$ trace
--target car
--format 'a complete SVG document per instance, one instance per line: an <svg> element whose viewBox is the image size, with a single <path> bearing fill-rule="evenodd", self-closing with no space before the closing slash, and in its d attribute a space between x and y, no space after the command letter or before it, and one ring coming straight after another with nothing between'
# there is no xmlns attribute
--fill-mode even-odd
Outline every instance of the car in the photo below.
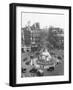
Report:
<svg viewBox="0 0 73 90"><path fill-rule="evenodd" d="M43 76L44 75L44 71L40 69L39 69L36 74L38 75L36 76Z"/></svg>

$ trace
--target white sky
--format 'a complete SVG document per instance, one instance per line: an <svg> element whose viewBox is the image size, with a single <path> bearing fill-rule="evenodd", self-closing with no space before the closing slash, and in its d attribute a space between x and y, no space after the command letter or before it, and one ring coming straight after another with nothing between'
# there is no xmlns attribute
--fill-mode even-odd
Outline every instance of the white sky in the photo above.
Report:
<svg viewBox="0 0 73 90"><path fill-rule="evenodd" d="M27 24L30 20L30 25L35 24L33 23L39 22L40 23L40 27L43 28L46 26L48 27L51 26L57 27L64 28L65 20L65 16L64 15L60 15L56 14L58 15L54 14L46 14L32 13L22 13L22 27L26 27L24 26L27 25Z"/></svg>

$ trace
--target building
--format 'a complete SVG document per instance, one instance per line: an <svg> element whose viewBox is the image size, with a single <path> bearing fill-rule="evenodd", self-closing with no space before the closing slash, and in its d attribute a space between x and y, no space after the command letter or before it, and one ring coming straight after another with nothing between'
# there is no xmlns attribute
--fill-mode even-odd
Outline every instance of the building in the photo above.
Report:
<svg viewBox="0 0 73 90"><path fill-rule="evenodd" d="M39 29L37 29L36 30L35 29L33 31L30 26L26 27L23 29L23 32L22 32L22 38L23 38L24 45L23 46L25 48L25 52L27 47L27 51L29 49L29 51L32 50L32 51L36 51L40 42L40 30ZM23 34L24 33L24 34ZM29 47L29 48L28 47ZM31 48L31 49L30 48Z"/></svg>

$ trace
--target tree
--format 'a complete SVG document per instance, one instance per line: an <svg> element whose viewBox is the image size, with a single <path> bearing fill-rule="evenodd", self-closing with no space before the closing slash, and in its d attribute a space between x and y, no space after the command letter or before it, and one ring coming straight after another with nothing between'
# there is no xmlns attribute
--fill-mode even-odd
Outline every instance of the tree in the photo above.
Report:
<svg viewBox="0 0 73 90"><path fill-rule="evenodd" d="M61 35L61 31L63 34L62 29L58 28L50 27L48 33L47 42L48 40L50 44L53 45L54 48L59 48L63 47L63 42L62 44L61 39L64 39L60 37L63 37ZM59 35L58 36L58 34L59 34Z"/></svg>

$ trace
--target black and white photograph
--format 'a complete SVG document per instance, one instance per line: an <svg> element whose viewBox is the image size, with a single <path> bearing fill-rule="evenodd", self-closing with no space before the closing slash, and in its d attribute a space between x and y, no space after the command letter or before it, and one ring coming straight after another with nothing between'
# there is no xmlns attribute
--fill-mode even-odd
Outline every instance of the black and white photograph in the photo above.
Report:
<svg viewBox="0 0 73 90"><path fill-rule="evenodd" d="M48 76L53 76L64 75L64 14L56 13L39 13L33 12L29 13L23 12L21 13L22 17L21 15L22 22L21 31L21 77L31 77Z"/></svg>
<svg viewBox="0 0 73 90"><path fill-rule="evenodd" d="M10 86L25 86L38 85L57 84L71 83L71 7L65 6L44 5L32 4L18 4L14 3L10 5Z"/></svg>

